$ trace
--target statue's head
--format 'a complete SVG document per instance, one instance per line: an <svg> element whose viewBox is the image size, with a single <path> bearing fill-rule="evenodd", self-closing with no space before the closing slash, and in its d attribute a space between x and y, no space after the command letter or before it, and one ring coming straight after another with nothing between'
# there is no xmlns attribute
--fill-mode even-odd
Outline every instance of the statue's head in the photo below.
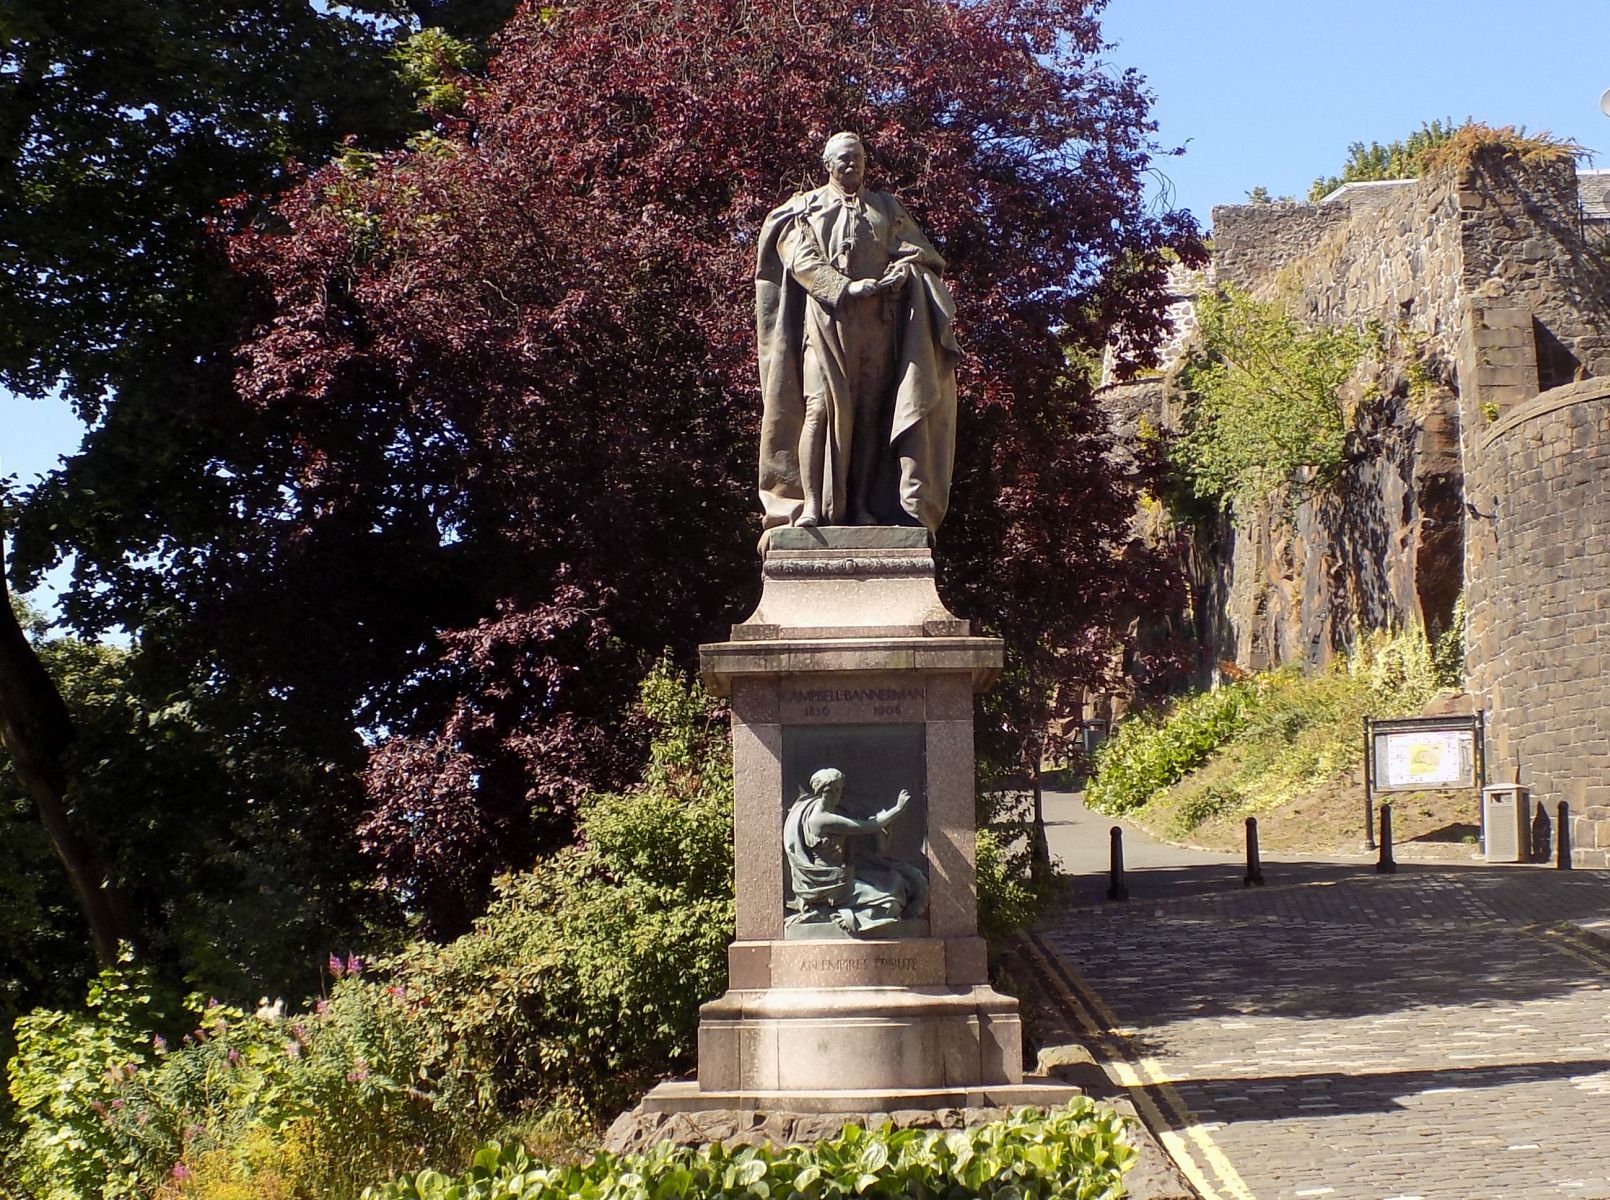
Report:
<svg viewBox="0 0 1610 1200"><path fill-rule="evenodd" d="M852 132L840 132L828 139L823 149L822 162L834 182L841 190L852 194L859 191L864 181L867 155L864 146L858 135Z"/></svg>
<svg viewBox="0 0 1610 1200"><path fill-rule="evenodd" d="M842 793L844 782L844 775L840 770L833 768L824 768L815 772L810 779L811 794L836 801Z"/></svg>

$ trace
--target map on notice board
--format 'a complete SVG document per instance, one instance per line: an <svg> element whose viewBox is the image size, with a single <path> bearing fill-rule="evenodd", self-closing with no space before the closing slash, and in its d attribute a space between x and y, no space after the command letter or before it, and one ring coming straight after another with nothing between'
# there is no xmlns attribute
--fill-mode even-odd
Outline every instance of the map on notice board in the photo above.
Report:
<svg viewBox="0 0 1610 1200"><path fill-rule="evenodd" d="M1475 784L1475 736L1472 730L1414 730L1398 732L1382 732L1376 738L1375 787L1381 790L1412 790L1451 787L1469 787Z"/></svg>

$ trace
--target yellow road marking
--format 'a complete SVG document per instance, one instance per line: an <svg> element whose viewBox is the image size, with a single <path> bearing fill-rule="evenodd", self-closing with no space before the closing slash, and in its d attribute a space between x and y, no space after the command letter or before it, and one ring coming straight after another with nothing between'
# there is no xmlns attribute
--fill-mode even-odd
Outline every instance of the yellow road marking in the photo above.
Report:
<svg viewBox="0 0 1610 1200"><path fill-rule="evenodd" d="M1119 1053L1103 1057L1120 1085L1130 1092L1148 1124L1189 1181L1208 1200L1256 1200L1245 1182L1184 1102L1168 1074L1155 1059L1137 1052L1130 1042L1131 1030L1123 1026L1090 985L1032 934L1025 940L1050 988L1096 1045L1111 1039ZM1191 1151L1193 1146L1220 1182L1216 1188ZM1158 1102L1169 1110L1166 1116Z"/></svg>
<svg viewBox="0 0 1610 1200"><path fill-rule="evenodd" d="M1524 926L1524 932L1541 939L1553 947L1605 973L1610 973L1610 954L1591 939L1573 928L1560 925L1538 925Z"/></svg>

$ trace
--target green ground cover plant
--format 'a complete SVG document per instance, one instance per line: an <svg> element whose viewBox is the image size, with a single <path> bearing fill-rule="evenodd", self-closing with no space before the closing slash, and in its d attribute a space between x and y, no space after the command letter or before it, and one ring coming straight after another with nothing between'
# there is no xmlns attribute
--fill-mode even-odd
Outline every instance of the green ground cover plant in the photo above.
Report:
<svg viewBox="0 0 1610 1200"><path fill-rule="evenodd" d="M1097 755L1096 772L1087 786L1086 803L1104 813L1117 816L1137 808L1200 765L1236 735L1245 724L1247 713L1257 694L1256 684L1235 683L1180 699L1157 712L1135 714L1123 722Z"/></svg>
<svg viewBox="0 0 1610 1200"><path fill-rule="evenodd" d="M1418 630L1362 636L1354 651L1325 670L1308 673L1292 666L1178 700L1156 713L1130 718L1101 752L1085 798L1092 807L1110 815L1167 809L1172 831L1185 835L1208 820L1230 815L1255 814L1279 807L1356 767L1362 718L1416 714L1441 688L1457 685L1462 656L1455 650L1462 624L1456 611L1456 624L1434 643Z"/></svg>
<svg viewBox="0 0 1610 1200"><path fill-rule="evenodd" d="M1113 1200L1122 1194L1121 1174L1135 1160L1121 1118L1081 1097L1066 1107L1043 1114L1027 1108L1004 1120L970 1130L934 1131L846 1126L837 1138L808 1146L680 1149L664 1143L644 1155L599 1154L586 1163L554 1166L534 1162L518 1147L484 1146L468 1171L454 1177L428 1170L366 1192L368 1200L567 1200L572 1197L660 1200L775 1197L814 1200L846 1196L999 1200L1065 1197L1074 1200Z"/></svg>

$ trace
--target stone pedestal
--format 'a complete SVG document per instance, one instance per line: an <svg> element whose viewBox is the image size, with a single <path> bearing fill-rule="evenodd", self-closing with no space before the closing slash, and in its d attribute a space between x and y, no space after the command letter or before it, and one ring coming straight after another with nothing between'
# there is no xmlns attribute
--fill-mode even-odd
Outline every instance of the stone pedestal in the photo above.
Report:
<svg viewBox="0 0 1610 1200"><path fill-rule="evenodd" d="M661 1085L643 1103L647 1109L771 1108L795 1111L873 1111L966 1105L1061 1102L1073 1089L1023 1083L1018 1002L989 987L985 946L977 931L972 697L992 684L1003 660L1000 640L976 636L939 602L926 532L918 528L834 528L773 530L765 552L763 593L758 609L723 642L701 647L701 670L709 689L731 700L735 779L736 938L729 951L730 991L701 1010L698 1082ZM869 936L853 936L836 925L797 921L783 845L785 814L824 766L844 771L844 811L866 818L908 789L913 800L889 829L890 855L921 867L928 882L927 911Z"/></svg>

